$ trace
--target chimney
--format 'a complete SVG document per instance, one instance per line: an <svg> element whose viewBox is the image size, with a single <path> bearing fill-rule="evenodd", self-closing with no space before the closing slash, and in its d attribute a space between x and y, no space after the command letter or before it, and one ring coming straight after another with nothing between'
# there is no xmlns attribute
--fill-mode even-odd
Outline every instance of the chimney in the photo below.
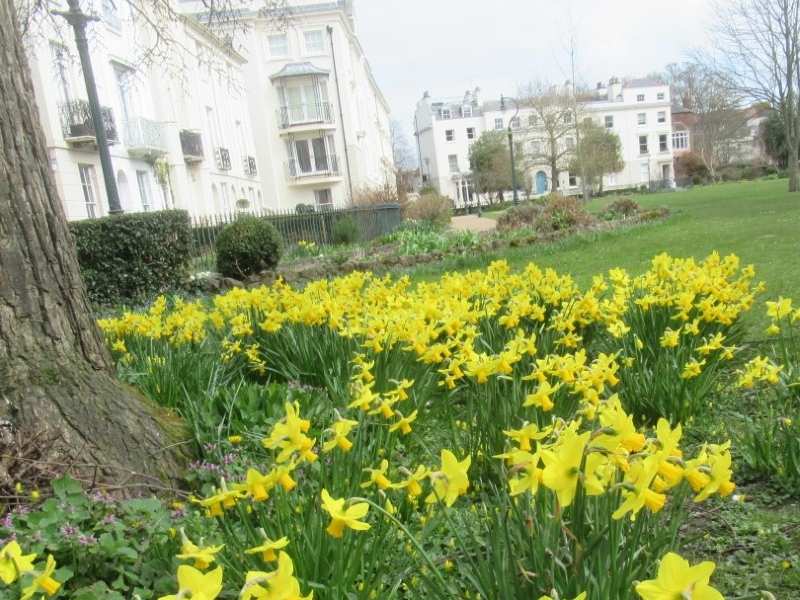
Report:
<svg viewBox="0 0 800 600"><path fill-rule="evenodd" d="M683 107L689 110L693 109L692 108L692 96L690 90L685 90L683 94L683 98L682 103Z"/></svg>
<svg viewBox="0 0 800 600"><path fill-rule="evenodd" d="M465 93L463 103L465 105L470 105L472 102L472 92L468 89Z"/></svg>
<svg viewBox="0 0 800 600"><path fill-rule="evenodd" d="M571 81L572 80L566 80L565 84L564 85L564 92L568 97L572 97L573 93L573 85Z"/></svg>
<svg viewBox="0 0 800 600"><path fill-rule="evenodd" d="M621 94L622 88L619 78L613 77L609 80L608 91L608 101L616 101L618 96Z"/></svg>
<svg viewBox="0 0 800 600"><path fill-rule="evenodd" d="M474 102L477 107L482 107L483 105L481 90L479 87L476 87L473 92L473 94Z"/></svg>

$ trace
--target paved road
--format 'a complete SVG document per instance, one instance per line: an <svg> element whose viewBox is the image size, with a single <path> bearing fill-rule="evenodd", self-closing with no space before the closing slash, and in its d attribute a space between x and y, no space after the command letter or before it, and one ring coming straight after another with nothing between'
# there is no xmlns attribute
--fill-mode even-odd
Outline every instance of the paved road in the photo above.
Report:
<svg viewBox="0 0 800 600"><path fill-rule="evenodd" d="M462 230L483 231L489 231L495 229L496 225L496 220L485 217L479 217L473 213L469 215L465 215L453 217L451 220L451 228Z"/></svg>

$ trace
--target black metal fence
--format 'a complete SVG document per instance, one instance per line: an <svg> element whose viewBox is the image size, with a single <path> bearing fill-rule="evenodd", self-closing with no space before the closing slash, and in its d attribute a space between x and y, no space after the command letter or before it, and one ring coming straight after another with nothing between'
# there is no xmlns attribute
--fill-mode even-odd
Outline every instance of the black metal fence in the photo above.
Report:
<svg viewBox="0 0 800 600"><path fill-rule="evenodd" d="M258 216L271 222L281 234L285 250L301 241L309 243L313 242L318 246L329 246L334 244L334 224L350 216L357 224L360 241L368 241L377 238L394 230L401 222L400 206L396 203L386 203L372 206L354 207L327 205L322 206L300 205L295 209L270 213L251 210L216 215L209 217L192 217L192 227L195 247L193 265L193 270L197 272L216 270L216 239L221 229L242 215Z"/></svg>

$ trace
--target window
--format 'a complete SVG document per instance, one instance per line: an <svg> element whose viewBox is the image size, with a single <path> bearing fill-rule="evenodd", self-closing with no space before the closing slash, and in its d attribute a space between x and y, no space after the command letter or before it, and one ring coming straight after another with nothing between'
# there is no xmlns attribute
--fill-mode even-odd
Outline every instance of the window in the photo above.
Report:
<svg viewBox="0 0 800 600"><path fill-rule="evenodd" d="M530 127L534 127L538 126L538 118L536 115L530 114L532 115L528 115L528 124Z"/></svg>
<svg viewBox="0 0 800 600"><path fill-rule="evenodd" d="M646 113L638 113L637 117L637 121L639 125L645 125L646 123Z"/></svg>
<svg viewBox="0 0 800 600"><path fill-rule="evenodd" d="M332 135L308 139L286 140L286 147L289 158L289 174L293 177L334 174L338 173L338 163L334 151L334 143Z"/></svg>
<svg viewBox="0 0 800 600"><path fill-rule="evenodd" d="M642 163L640 166L640 181L647 184L650 180L650 176L649 163Z"/></svg>
<svg viewBox="0 0 800 600"><path fill-rule="evenodd" d="M330 188L318 190L314 190L315 201L316 205L328 205L332 204L332 192Z"/></svg>
<svg viewBox="0 0 800 600"><path fill-rule="evenodd" d="M322 30L315 30L313 31L308 31L304 32L305 54L323 53L325 49L324 39Z"/></svg>
<svg viewBox="0 0 800 600"><path fill-rule="evenodd" d="M684 131L679 132L673 132L672 137L672 145L674 150L687 150L689 146L688 132Z"/></svg>
<svg viewBox="0 0 800 600"><path fill-rule="evenodd" d="M55 80L57 82L61 101L65 102L73 99L72 86L72 78L69 66L69 57L67 49L60 44L50 42L50 48L53 65Z"/></svg>
<svg viewBox="0 0 800 600"><path fill-rule="evenodd" d="M615 171L614 173L610 173L608 177L608 183L611 185L616 185L617 183L617 174Z"/></svg>
<svg viewBox="0 0 800 600"><path fill-rule="evenodd" d="M286 34L280 34L267 36L268 52L270 57L281 57L288 56L288 42Z"/></svg>
<svg viewBox="0 0 800 600"><path fill-rule="evenodd" d="M503 118L495 118L495 122L494 126L495 130L502 130L504 127Z"/></svg>
<svg viewBox="0 0 800 600"><path fill-rule="evenodd" d="M567 137L566 140L566 148L569 149L573 149L575 146L575 139L572 137Z"/></svg>
<svg viewBox="0 0 800 600"><path fill-rule="evenodd" d="M149 177L147 171L141 171L137 170L136 173L142 209L145 213L151 210L151 198Z"/></svg>
<svg viewBox="0 0 800 600"><path fill-rule="evenodd" d="M612 115L608 115L604 117L604 122L605 128L613 128L614 124L614 118Z"/></svg>
<svg viewBox="0 0 800 600"><path fill-rule="evenodd" d="M468 141L469 140L474 140L476 136L475 133L475 127L471 127L466 129L466 133Z"/></svg>
<svg viewBox="0 0 800 600"><path fill-rule="evenodd" d="M645 95L643 94L637 94L636 99L637 102L644 102L645 100Z"/></svg>
<svg viewBox="0 0 800 600"><path fill-rule="evenodd" d="M441 111L441 118L444 119L451 119L452 115L451 109L449 108L442 108Z"/></svg>
<svg viewBox="0 0 800 600"><path fill-rule="evenodd" d="M657 122L660 123L666 123L666 111L659 111L657 117Z"/></svg>
<svg viewBox="0 0 800 600"><path fill-rule="evenodd" d="M664 92L661 92L657 93L657 99L658 101L662 101L665 100L665 94Z"/></svg>
<svg viewBox="0 0 800 600"><path fill-rule="evenodd" d="M537 155L541 154L541 145L539 141L535 141L531 142L531 148L532 154Z"/></svg>
<svg viewBox="0 0 800 600"><path fill-rule="evenodd" d="M644 155L648 154L648 135L639 135L639 154Z"/></svg>
<svg viewBox="0 0 800 600"><path fill-rule="evenodd" d="M220 189L221 189L222 210L225 212L229 212L231 210L229 194L228 185L227 183L221 183Z"/></svg>
<svg viewBox="0 0 800 600"><path fill-rule="evenodd" d="M121 117L124 125L126 121L135 117L133 93L134 71L125 67L118 65L113 65L114 72L121 110Z"/></svg>
<svg viewBox="0 0 800 600"><path fill-rule="evenodd" d="M664 134L659 134L659 152L669 152L668 137L665 132Z"/></svg>
<svg viewBox="0 0 800 600"><path fill-rule="evenodd" d="M577 177L575 174L569 173L568 176L568 181L569 187L577 187Z"/></svg>
<svg viewBox="0 0 800 600"><path fill-rule="evenodd" d="M87 213L88 218L95 218L98 216L97 199L98 194L94 166L90 165L78 165Z"/></svg>
<svg viewBox="0 0 800 600"><path fill-rule="evenodd" d="M108 27L116 31L120 31L122 27L122 24L117 4L111 0L102 0L101 5L102 5L103 19Z"/></svg>
<svg viewBox="0 0 800 600"><path fill-rule="evenodd" d="M320 81L316 83L308 83L300 85L289 86L283 89L281 112L282 126L288 127L294 124L325 121L329 121L331 117L328 101L327 85L325 81Z"/></svg>
<svg viewBox="0 0 800 600"><path fill-rule="evenodd" d="M447 142L451 142L455 141L455 137L454 130L450 129L452 130L446 130L445 133L445 137Z"/></svg>
<svg viewBox="0 0 800 600"><path fill-rule="evenodd" d="M520 127L520 120L519 116L516 116L511 119L510 124L513 129L519 129Z"/></svg>
<svg viewBox="0 0 800 600"><path fill-rule="evenodd" d="M449 169L451 173L455 173L459 172L458 161L458 155L449 155L448 157Z"/></svg>
<svg viewBox="0 0 800 600"><path fill-rule="evenodd" d="M572 123L572 114L570 113L565 113L563 119L564 123L568 124Z"/></svg>
<svg viewBox="0 0 800 600"><path fill-rule="evenodd" d="M471 117L473 116L472 107L468 105L464 105L462 108L462 116L465 117Z"/></svg>

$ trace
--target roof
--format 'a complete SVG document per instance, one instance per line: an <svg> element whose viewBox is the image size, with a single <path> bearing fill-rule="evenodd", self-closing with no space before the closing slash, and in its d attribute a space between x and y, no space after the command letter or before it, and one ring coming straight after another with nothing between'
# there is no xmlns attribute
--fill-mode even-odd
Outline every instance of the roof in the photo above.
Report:
<svg viewBox="0 0 800 600"><path fill-rule="evenodd" d="M309 62L304 62L288 63L278 72L270 76L271 81L278 79L293 77L298 77L316 75L329 75L330 71L313 65Z"/></svg>
<svg viewBox="0 0 800 600"><path fill-rule="evenodd" d="M659 87L665 85L652 79L646 78L640 78L638 79L633 79L628 81L624 84L624 88L628 89L632 88L636 88Z"/></svg>

